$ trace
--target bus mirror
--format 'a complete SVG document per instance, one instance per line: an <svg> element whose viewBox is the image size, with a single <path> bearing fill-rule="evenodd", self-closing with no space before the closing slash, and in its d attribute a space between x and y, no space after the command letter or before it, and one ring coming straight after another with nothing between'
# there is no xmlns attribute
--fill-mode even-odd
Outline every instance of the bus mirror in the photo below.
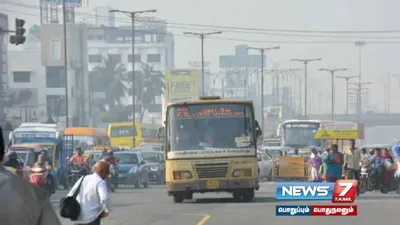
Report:
<svg viewBox="0 0 400 225"><path fill-rule="evenodd" d="M255 127L256 131L257 138L261 136L262 135L262 131L259 125L258 121L255 121L256 129Z"/></svg>

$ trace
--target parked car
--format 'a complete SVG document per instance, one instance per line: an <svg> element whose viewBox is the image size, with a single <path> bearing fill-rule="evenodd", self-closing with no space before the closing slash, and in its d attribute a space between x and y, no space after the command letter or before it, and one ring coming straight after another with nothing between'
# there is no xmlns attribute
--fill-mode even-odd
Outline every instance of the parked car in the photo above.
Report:
<svg viewBox="0 0 400 225"><path fill-rule="evenodd" d="M272 157L262 152L258 152L257 155L259 171L259 177L260 179L264 179L271 180L272 178Z"/></svg>

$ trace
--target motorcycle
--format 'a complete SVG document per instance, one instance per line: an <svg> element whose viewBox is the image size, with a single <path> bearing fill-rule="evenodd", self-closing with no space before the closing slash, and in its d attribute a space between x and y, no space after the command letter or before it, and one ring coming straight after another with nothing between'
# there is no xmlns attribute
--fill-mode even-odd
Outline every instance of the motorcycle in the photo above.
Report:
<svg viewBox="0 0 400 225"><path fill-rule="evenodd" d="M45 189L49 195L53 194L51 183L49 185L47 177L48 175L48 168L45 167L35 166L31 168L29 177L30 183L37 185Z"/></svg>
<svg viewBox="0 0 400 225"><path fill-rule="evenodd" d="M112 192L115 192L116 185L114 184L116 183L115 180L117 179L116 172L116 167L114 165L110 164L110 172L109 176L106 181L108 190Z"/></svg>
<svg viewBox="0 0 400 225"><path fill-rule="evenodd" d="M81 168L75 165L72 165L70 168L68 178L68 183L69 187L72 187L79 179L82 175L83 173Z"/></svg>
<svg viewBox="0 0 400 225"><path fill-rule="evenodd" d="M371 191L373 190L373 186L370 172L371 172L370 168L366 167L362 167L361 169L360 178L359 191L361 195L367 191Z"/></svg>

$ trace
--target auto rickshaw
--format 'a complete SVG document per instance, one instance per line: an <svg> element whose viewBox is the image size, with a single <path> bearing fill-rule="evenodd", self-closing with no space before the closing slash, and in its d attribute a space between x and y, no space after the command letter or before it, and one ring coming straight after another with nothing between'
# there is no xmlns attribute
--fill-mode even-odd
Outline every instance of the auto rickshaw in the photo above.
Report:
<svg viewBox="0 0 400 225"><path fill-rule="evenodd" d="M38 155L41 151L45 150L47 153L47 158L46 160L48 164L48 174L52 177L51 181L55 183L51 185L57 190L60 182L64 185L63 177L60 173L63 171L57 163L56 157L59 155L57 152L60 148L57 148L57 144L52 142L41 142L39 143L13 144L8 150L16 151L17 155L24 159L25 163L24 167L31 168L36 161Z"/></svg>
<svg viewBox="0 0 400 225"><path fill-rule="evenodd" d="M29 180L30 176L30 172L32 167L35 163L37 160L38 156L41 152L41 149L37 148L37 146L36 145L28 144L14 144L7 150L9 151L13 151L17 154L18 158L22 160L23 162L22 177L27 180Z"/></svg>

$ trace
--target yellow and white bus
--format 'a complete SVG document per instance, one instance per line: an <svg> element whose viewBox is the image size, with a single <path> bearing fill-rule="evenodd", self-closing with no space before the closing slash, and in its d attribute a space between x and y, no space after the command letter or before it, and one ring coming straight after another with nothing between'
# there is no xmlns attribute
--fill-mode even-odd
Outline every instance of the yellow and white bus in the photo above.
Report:
<svg viewBox="0 0 400 225"><path fill-rule="evenodd" d="M201 100L172 103L167 106L166 117L166 132L164 144L166 172L166 185L168 194L173 197L175 203L181 202L185 199L192 199L194 193L219 192L228 192L233 194L236 201L253 201L255 190L259 189L258 178L257 147L257 138L262 134L254 115L254 107L252 101L236 100L227 100L216 97L202 97Z"/></svg>

